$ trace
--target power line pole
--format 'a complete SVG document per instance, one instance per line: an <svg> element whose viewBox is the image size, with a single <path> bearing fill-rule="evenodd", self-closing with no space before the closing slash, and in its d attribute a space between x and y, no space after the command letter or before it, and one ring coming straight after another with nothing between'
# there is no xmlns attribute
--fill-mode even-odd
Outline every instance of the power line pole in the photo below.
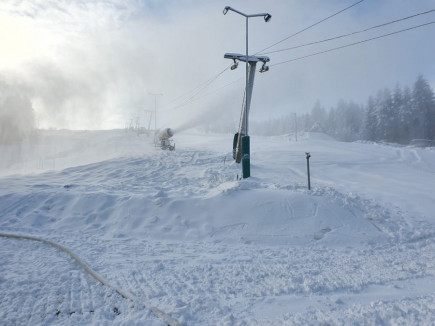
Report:
<svg viewBox="0 0 435 326"><path fill-rule="evenodd" d="M248 134L248 118L251 100L256 64L259 61L263 62L263 65L259 72L265 72L269 70L269 67L265 63L270 61L269 57L263 56L249 56L248 49L248 19L254 17L263 17L266 23L271 20L271 15L267 13L252 14L250 15L243 13L227 5L223 10L223 14L226 15L228 11L232 11L246 18L246 54L244 55L232 53L226 53L223 58L231 59L235 62L231 68L232 70L236 68L238 64L237 61L243 61L246 63L245 82L245 105L242 116L241 126L239 126L239 132L236 153L236 163L240 162L238 153L241 147L242 174L244 179L250 177L250 138Z"/></svg>
<svg viewBox="0 0 435 326"><path fill-rule="evenodd" d="M297 115L298 114L294 113L295 117L295 133L296 143L297 141L297 137L298 133L297 128Z"/></svg>
<svg viewBox="0 0 435 326"><path fill-rule="evenodd" d="M149 92L149 96L150 95L154 96L154 100L155 104L154 111L155 129L156 131L157 129L157 103L156 105L157 101L157 96L163 96L163 94L161 93L153 93Z"/></svg>

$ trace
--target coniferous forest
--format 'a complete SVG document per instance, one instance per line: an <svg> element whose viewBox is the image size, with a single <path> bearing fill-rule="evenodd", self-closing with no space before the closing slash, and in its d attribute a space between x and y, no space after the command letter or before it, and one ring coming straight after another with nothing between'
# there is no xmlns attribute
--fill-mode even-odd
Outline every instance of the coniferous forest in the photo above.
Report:
<svg viewBox="0 0 435 326"><path fill-rule="evenodd" d="M258 123L251 123L251 129L253 133L263 135L274 135L290 133L294 133L296 129L302 131L322 132L342 141L354 141L358 140L381 141L394 143L407 144L416 139L435 140L435 99L434 92L425 78L421 74L412 86L401 87L397 85L393 90L387 88L380 90L376 94L369 97L365 105L357 104L351 101L340 100L336 106L326 110L319 101L316 102L310 113L301 115L291 114L279 119Z"/></svg>

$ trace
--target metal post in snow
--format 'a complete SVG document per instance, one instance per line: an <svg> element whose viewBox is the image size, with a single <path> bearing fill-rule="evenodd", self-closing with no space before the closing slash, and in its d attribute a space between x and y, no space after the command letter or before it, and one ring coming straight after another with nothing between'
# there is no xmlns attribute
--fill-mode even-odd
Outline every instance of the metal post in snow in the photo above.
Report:
<svg viewBox="0 0 435 326"><path fill-rule="evenodd" d="M246 96L245 109L245 122L244 120L245 126L245 136L248 136L248 112L247 112L250 107L250 99L248 95L249 82L248 75L249 64L248 45L248 18L250 17L246 17L246 63L245 68L246 66L245 79L245 92Z"/></svg>
<svg viewBox="0 0 435 326"><path fill-rule="evenodd" d="M308 189L309 191L311 187L310 186L310 172L309 163L309 159L311 156L309 152L306 152L307 165L307 169L308 185Z"/></svg>
<svg viewBox="0 0 435 326"><path fill-rule="evenodd" d="M245 90L246 98L244 112L244 118L241 124L245 127L240 129L245 131L241 132L240 139L242 142L242 170L243 178L247 178L250 177L250 140L248 132L248 117L252 92L253 83L256 61L263 61L263 66L260 72L268 71L269 68L266 66L266 62L269 62L269 58L264 56L250 58L248 52L248 19L252 17L264 17L265 22L269 22L271 18L271 15L267 13L248 15L228 6L226 6L223 11L224 16L230 10L239 14L246 18L246 52L243 60L239 54L225 54L224 58L230 58L234 60L234 68L230 67L233 71L237 66L235 59L245 61L246 65L246 75ZM251 64L251 74L248 73L249 67ZM236 162L239 163L238 159L236 154ZM237 149L240 148L239 144L238 142ZM253 79L251 83L249 79Z"/></svg>

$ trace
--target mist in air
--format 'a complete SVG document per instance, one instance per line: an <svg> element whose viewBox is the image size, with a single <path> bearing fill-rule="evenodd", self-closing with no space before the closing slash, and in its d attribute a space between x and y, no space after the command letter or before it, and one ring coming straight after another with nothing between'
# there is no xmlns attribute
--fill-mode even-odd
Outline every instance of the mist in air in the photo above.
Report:
<svg viewBox="0 0 435 326"><path fill-rule="evenodd" d="M4 45L0 55L0 105L1 141L5 143L26 137L33 128L48 129L105 129L124 128L130 119L139 118L142 125L160 128L170 127L179 132L192 128L206 128L212 124L219 124L226 130L237 129L244 89L244 65L213 78L233 62L222 58L225 52L245 53L245 20L233 12L222 15L223 6L230 5L246 13L269 12L273 19L267 24L261 19L251 19L249 45L251 54L289 36L353 3L349 1L291 1L267 3L260 1L240 1L234 4L223 1L206 2L192 1L169 2L141 1L86 1L62 2L34 0L20 3L6 2L0 3L0 32ZM433 86L435 79L435 70L432 57L435 46L432 41L433 27L428 27L354 47L277 66L273 64L433 20L433 13L346 40L342 40L294 50L268 54L271 59L269 72L256 75L250 117L253 122L277 118L294 113L309 113L317 99L327 108L334 106L342 99L362 103L378 90L396 84L409 85L422 73ZM425 0L414 3L390 0L380 3L367 1L270 49L277 50L359 30L431 9L432 1ZM161 93L156 102L150 93ZM156 111L157 117L149 116Z"/></svg>

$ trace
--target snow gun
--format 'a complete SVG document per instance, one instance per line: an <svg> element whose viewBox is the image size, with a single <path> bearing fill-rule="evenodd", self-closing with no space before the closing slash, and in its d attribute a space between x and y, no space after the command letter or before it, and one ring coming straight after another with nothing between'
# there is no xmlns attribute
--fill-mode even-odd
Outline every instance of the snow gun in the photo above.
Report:
<svg viewBox="0 0 435 326"><path fill-rule="evenodd" d="M175 150L175 144L174 144L172 139L170 139L173 135L173 130L170 128L166 128L162 130L159 130L158 133L158 139L160 148L164 150L168 150L172 151Z"/></svg>

